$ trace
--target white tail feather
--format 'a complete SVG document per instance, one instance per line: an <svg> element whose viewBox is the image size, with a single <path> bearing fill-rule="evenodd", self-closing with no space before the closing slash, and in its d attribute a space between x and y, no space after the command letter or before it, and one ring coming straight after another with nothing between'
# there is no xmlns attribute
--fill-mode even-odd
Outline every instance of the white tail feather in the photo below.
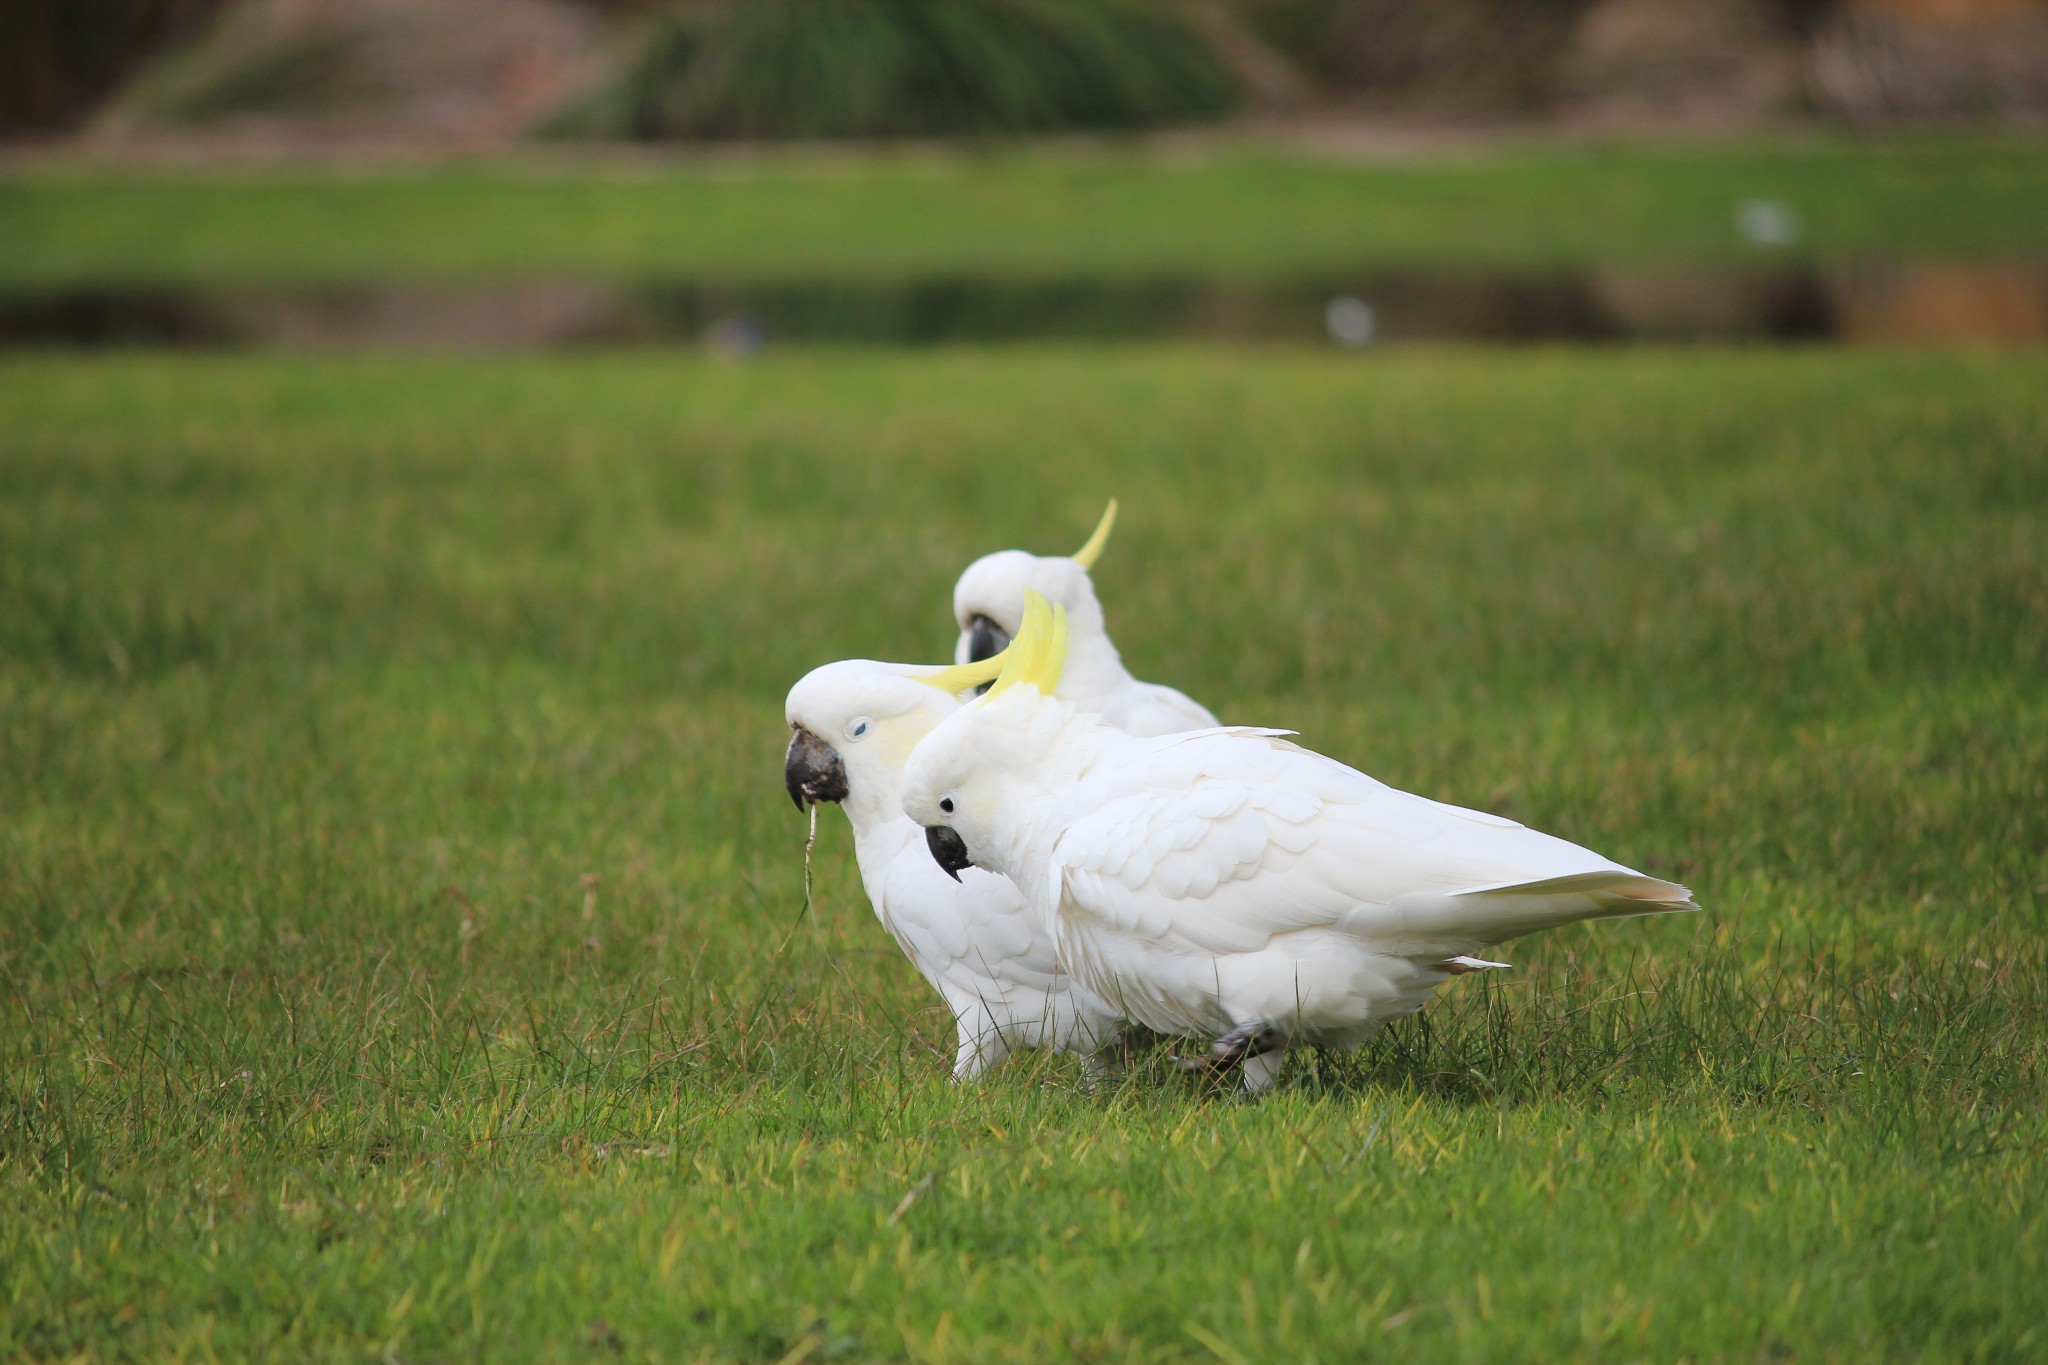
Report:
<svg viewBox="0 0 2048 1365"><path fill-rule="evenodd" d="M1440 969L1455 975L1459 975L1486 970L1511 968L1512 964L1505 962L1492 961L1467 955L1459 955L1450 958L1440 965Z"/></svg>
<svg viewBox="0 0 2048 1365"><path fill-rule="evenodd" d="M1453 955L1578 921L1696 911L1689 889L1619 867L1528 882L1478 887L1449 893L1417 893L1400 897L1389 906L1356 909L1339 924L1340 930L1388 951Z"/></svg>

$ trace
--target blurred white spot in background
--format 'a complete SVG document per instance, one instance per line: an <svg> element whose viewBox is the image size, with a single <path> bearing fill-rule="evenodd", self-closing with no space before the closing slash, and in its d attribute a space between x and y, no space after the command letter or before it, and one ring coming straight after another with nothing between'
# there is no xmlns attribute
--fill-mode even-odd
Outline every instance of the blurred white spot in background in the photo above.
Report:
<svg viewBox="0 0 2048 1365"><path fill-rule="evenodd" d="M766 345L768 338L767 329L760 319L750 314L742 313L720 318L706 331L706 342L714 353L729 358L747 358L757 353Z"/></svg>
<svg viewBox="0 0 2048 1365"><path fill-rule="evenodd" d="M1780 201L1754 199L1741 201L1736 208L1735 218L1738 231L1745 240L1755 245L1774 248L1788 247L1797 243L1801 234L1801 225L1798 214L1792 207Z"/></svg>
<svg viewBox="0 0 2048 1365"><path fill-rule="evenodd" d="M1369 345L1375 339L1377 327L1376 315L1370 305L1355 297L1339 296L1328 301L1325 311L1326 329L1333 342L1351 350Z"/></svg>

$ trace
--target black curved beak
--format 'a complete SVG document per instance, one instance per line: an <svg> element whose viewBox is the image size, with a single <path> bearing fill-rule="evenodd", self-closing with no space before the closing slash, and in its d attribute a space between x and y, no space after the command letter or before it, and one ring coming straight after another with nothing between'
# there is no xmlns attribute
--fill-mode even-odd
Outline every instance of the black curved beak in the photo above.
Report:
<svg viewBox="0 0 2048 1365"><path fill-rule="evenodd" d="M934 859L943 870L956 881L960 880L959 872L973 866L963 840L951 827L937 826L927 828L927 842Z"/></svg>
<svg viewBox="0 0 2048 1365"><path fill-rule="evenodd" d="M1011 643L1010 635L985 615L977 614L969 622L969 662L980 662L998 654Z"/></svg>
<svg viewBox="0 0 2048 1365"><path fill-rule="evenodd" d="M803 811L809 802L842 802L848 794L848 781L842 761L836 751L805 729L798 727L794 732L785 760L785 785L799 811Z"/></svg>

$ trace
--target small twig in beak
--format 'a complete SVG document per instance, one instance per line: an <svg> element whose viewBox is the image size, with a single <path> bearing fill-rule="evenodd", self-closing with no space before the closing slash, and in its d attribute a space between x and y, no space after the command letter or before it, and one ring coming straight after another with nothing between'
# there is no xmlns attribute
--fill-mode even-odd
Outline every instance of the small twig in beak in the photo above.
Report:
<svg viewBox="0 0 2048 1365"><path fill-rule="evenodd" d="M809 828L804 851L804 905L802 913L809 912L815 929L817 923L813 899L813 874L812 870L813 854L817 834L818 812L818 802L809 802Z"/></svg>

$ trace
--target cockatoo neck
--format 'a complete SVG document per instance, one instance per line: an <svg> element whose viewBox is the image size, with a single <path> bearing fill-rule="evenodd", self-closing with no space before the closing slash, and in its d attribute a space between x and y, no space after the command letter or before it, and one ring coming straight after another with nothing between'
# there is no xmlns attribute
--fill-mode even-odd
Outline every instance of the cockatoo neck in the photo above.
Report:
<svg viewBox="0 0 2048 1365"><path fill-rule="evenodd" d="M1082 711L1101 715L1107 700L1119 697L1133 682L1132 676L1123 665L1118 651L1102 627L1100 609L1094 608L1091 621L1070 616L1068 650L1058 689L1060 695L1070 700Z"/></svg>
<svg viewBox="0 0 2048 1365"><path fill-rule="evenodd" d="M899 805L892 816L885 812L864 822L855 818L851 810L847 813L854 825L855 857L864 879L880 876L914 842L920 857L926 856L924 848L924 831L902 813Z"/></svg>
<svg viewBox="0 0 2048 1365"><path fill-rule="evenodd" d="M849 764L848 794L841 803L846 812L857 842L868 840L893 821L908 823L901 806L902 766L883 762L870 755L863 754L858 762Z"/></svg>
<svg viewBox="0 0 2048 1365"><path fill-rule="evenodd" d="M1042 806L1059 803L1115 742L1119 735L1095 715L1060 696L1042 697L1034 689L1022 688L992 705L985 722L999 735L1000 755L992 766L999 798L993 807L1002 814L976 832L975 854L981 864L1023 883L1031 878L1057 834L1057 826L1043 818Z"/></svg>

